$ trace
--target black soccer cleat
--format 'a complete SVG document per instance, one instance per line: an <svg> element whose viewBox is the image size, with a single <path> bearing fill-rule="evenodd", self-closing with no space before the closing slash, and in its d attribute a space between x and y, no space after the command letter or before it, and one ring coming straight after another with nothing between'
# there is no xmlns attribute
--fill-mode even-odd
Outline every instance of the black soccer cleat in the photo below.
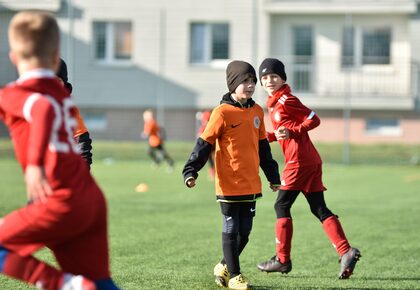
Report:
<svg viewBox="0 0 420 290"><path fill-rule="evenodd" d="M257 267L260 270L268 273L271 272L279 272L283 274L285 274L289 273L292 269L292 262L290 261L286 263L281 263L278 258L276 254L269 260L258 264Z"/></svg>
<svg viewBox="0 0 420 290"><path fill-rule="evenodd" d="M347 279L352 275L357 262L361 256L361 255L360 251L356 248L351 248L339 259L340 267L339 279Z"/></svg>

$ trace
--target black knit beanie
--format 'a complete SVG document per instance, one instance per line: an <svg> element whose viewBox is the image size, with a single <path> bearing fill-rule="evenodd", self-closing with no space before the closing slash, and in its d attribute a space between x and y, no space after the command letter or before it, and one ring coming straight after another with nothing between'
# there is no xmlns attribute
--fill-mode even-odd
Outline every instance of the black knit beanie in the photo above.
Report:
<svg viewBox="0 0 420 290"><path fill-rule="evenodd" d="M256 74L255 70L252 65L246 62L236 60L229 63L226 69L226 76L227 86L229 90L230 93L234 92L237 87L249 77L252 77L255 83L257 82Z"/></svg>
<svg viewBox="0 0 420 290"><path fill-rule="evenodd" d="M259 68L259 78L261 81L261 78L265 75L273 73L279 75L286 82L287 78L285 71L285 67L283 63L279 60L274 58L267 58L262 61L262 62Z"/></svg>
<svg viewBox="0 0 420 290"><path fill-rule="evenodd" d="M60 58L60 63L59 68L56 75L63 81L65 86L69 91L71 94L72 90L72 86L68 81L68 75L67 66L64 60Z"/></svg>

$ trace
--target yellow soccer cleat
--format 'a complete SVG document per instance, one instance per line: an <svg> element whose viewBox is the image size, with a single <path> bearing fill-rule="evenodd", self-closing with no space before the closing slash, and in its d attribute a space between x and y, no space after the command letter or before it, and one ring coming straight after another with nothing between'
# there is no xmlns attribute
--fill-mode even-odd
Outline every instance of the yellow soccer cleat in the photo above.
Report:
<svg viewBox="0 0 420 290"><path fill-rule="evenodd" d="M228 288L234 290L249 290L253 289L246 278L241 274L230 279L228 284Z"/></svg>
<svg viewBox="0 0 420 290"><path fill-rule="evenodd" d="M214 268L214 270L215 282L217 286L224 288L228 287L228 283L230 278L230 274L228 271L227 266L226 264L218 263Z"/></svg>

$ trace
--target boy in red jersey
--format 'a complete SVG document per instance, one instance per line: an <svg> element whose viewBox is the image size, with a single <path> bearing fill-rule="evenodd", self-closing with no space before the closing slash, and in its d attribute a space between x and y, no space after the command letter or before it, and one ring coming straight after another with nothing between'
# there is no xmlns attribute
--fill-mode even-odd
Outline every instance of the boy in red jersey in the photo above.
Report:
<svg viewBox="0 0 420 290"><path fill-rule="evenodd" d="M19 79L0 91L0 117L8 127L14 144L16 156L23 169L30 204L7 215L0 220L0 270L3 274L29 283L40 289L105 290L118 289L110 278L107 233L107 212L105 198L89 172L88 168L80 155L73 136L76 123L74 106L67 91L54 74L59 64L59 29L56 21L51 15L41 12L28 12L24 11L16 14L11 20L9 28L10 59L17 67ZM33 256L34 251L46 246L51 249L61 269L50 266Z"/></svg>
<svg viewBox="0 0 420 290"><path fill-rule="evenodd" d="M297 97L291 94L291 89L286 82L287 78L283 63L277 59L267 58L261 64L259 70L259 77L264 90L268 93L267 106L270 118L275 131L267 134L269 142L278 141L283 151L285 159L285 166L282 174L281 187L275 205L275 209L277 217L276 228L276 255L271 259L256 266L262 271L288 273L292 270L291 253L291 243L293 231L293 225L290 210L299 193L303 192L310 206L311 211L321 222L325 231L340 257L341 264L339 275L339 279L348 279L353 272L356 263L361 256L359 250L350 246L338 218L327 208L324 198L324 192L325 188L322 182L322 161L307 132L320 125L320 119L314 112L302 104Z"/></svg>
<svg viewBox="0 0 420 290"><path fill-rule="evenodd" d="M147 137L149 145L148 152L149 155L152 159L155 166L159 165L162 159L163 159L167 162L169 171L173 171L174 161L169 155L164 146L162 130L159 126L157 122L154 117L153 111L149 109L143 112L144 127L143 129L142 136Z"/></svg>
<svg viewBox="0 0 420 290"><path fill-rule="evenodd" d="M223 260L214 267L215 282L218 286L233 289L251 289L251 286L241 273L240 269L239 256L248 242L256 209L256 199L262 196L262 187L259 172L259 166L263 169L273 191L280 189L280 181L277 162L272 158L270 147L266 137L263 109L251 99L257 80L254 68L248 63L241 61L234 61L228 64L226 71L227 85L230 92L223 96L219 106L214 109L205 130L198 139L192 153L183 170L184 183L189 187L194 187L198 175L198 171L204 166L210 155L213 146L215 146L215 183L217 200L220 204L224 222L222 236Z"/></svg>

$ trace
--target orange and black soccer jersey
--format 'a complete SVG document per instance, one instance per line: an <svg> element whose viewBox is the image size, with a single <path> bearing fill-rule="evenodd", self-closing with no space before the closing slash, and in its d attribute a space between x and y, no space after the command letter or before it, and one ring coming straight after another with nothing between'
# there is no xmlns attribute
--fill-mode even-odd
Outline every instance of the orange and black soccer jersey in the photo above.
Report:
<svg viewBox="0 0 420 290"><path fill-rule="evenodd" d="M87 128L80 114L80 112L78 108L76 106L75 111L75 116L77 121L77 125L74 133L74 137L77 137L87 132L88 132Z"/></svg>
<svg viewBox="0 0 420 290"><path fill-rule="evenodd" d="M243 108L237 107L227 104L222 104L215 108L206 129L200 137L204 140L211 144L216 144L215 150L216 182L216 191L217 195L231 195L254 194L261 192L261 181L259 175L259 161L258 148L259 140L265 138L265 129L263 121L263 111L261 107L257 105L249 108Z"/></svg>
<svg viewBox="0 0 420 290"><path fill-rule="evenodd" d="M152 120L145 122L144 127L144 132L148 137L149 145L152 147L156 147L160 145L161 143L161 139L159 135L160 128L159 127L157 123L153 118Z"/></svg>
<svg viewBox="0 0 420 290"><path fill-rule="evenodd" d="M241 197L256 195L261 193L262 189L259 173L260 164L270 182L275 183L279 183L278 165L272 158L271 154L265 134L264 115L262 108L250 99L245 106L242 106L232 100L229 94L224 96L220 105L214 109L205 130L198 139L195 147L191 156L183 170L184 180L191 176L195 178L198 176L197 172L203 167L211 151L212 146L215 144L215 164L216 174L215 178L216 196L229 200L241 200ZM261 146L266 143L267 145Z"/></svg>

